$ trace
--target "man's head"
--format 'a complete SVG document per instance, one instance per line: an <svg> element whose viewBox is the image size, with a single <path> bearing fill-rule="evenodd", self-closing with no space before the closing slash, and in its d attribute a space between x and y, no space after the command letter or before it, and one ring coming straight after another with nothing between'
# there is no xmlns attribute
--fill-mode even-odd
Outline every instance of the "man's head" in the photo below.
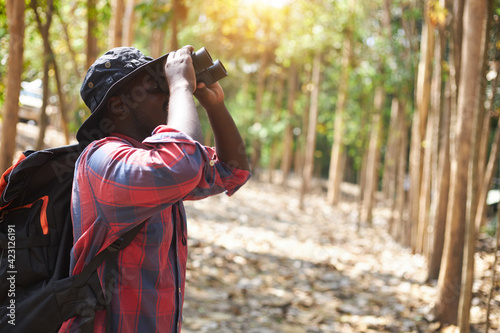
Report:
<svg viewBox="0 0 500 333"><path fill-rule="evenodd" d="M123 127L127 128L131 126L137 127L137 132L145 132L149 131L148 136L154 127L166 121L166 108L168 104L168 86L163 74L163 64L167 55L154 59L143 55L139 50L129 47L119 47L109 51L95 61L88 71L80 91L82 98L91 111L91 115L82 125L77 133L78 142L89 142L103 137L114 131L120 131Z"/></svg>

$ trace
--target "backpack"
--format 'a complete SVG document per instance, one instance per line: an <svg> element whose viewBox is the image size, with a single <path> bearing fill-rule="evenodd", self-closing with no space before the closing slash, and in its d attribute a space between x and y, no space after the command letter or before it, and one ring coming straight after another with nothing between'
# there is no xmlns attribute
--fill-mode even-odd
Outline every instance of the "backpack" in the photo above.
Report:
<svg viewBox="0 0 500 333"><path fill-rule="evenodd" d="M26 151L16 163L4 173L0 182L0 332L35 332L48 333L57 332L64 321L76 316L80 316L80 332L93 332L95 311L107 308L107 332L111 331L110 306L114 277L116 273L118 251L126 247L142 227L143 223L131 230L93 258L80 274L69 277L70 253L73 243L73 232L70 209L72 185L75 163L84 147L78 144L37 151ZM104 293L97 274L97 268L106 260Z"/></svg>

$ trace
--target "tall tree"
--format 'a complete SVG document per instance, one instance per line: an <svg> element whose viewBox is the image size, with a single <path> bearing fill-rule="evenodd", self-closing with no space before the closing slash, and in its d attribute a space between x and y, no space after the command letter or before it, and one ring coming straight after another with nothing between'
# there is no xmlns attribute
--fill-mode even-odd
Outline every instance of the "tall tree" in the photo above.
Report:
<svg viewBox="0 0 500 333"><path fill-rule="evenodd" d="M259 69L257 72L256 97L255 98L255 113L254 117L256 122L261 122L263 105L263 101L265 89L265 81L267 77L267 68L270 61L271 55L269 51L265 50L265 51L261 53L259 63ZM261 155L262 143L259 138L255 138L252 142L251 167L252 172L256 175L258 174L258 166L260 161Z"/></svg>
<svg viewBox="0 0 500 333"><path fill-rule="evenodd" d="M287 121L284 133L283 144L283 155L281 163L282 179L282 185L286 185L288 181L288 177L291 169L293 152L293 128L292 119L295 114L295 101L298 88L297 87L297 67L296 62L292 60L290 67L288 71L287 104Z"/></svg>
<svg viewBox="0 0 500 333"><path fill-rule="evenodd" d="M97 58L98 55L96 31L97 19L96 0L87 0L87 34L86 57L86 69L90 68L90 67Z"/></svg>
<svg viewBox="0 0 500 333"><path fill-rule="evenodd" d="M488 72L488 67L490 67L489 56L490 52L492 57L490 73L497 73L494 77L488 75L485 80L481 80L481 89L480 96L487 96L487 103L480 103L479 107L485 109L485 113L483 124L483 130L481 134L481 141L479 145L478 162L477 175L484 175L487 162L487 156L491 131L490 124L490 120L492 116L496 115L495 102L497 95L498 80L498 75L500 67L499 55L500 55L499 48L492 46L497 45L499 39L498 34L498 30L500 18L492 13L494 13L493 1L489 1L488 18L487 20L486 35L490 37L489 43L485 43L484 59L483 60L484 73ZM476 216L474 217L477 230L482 226L486 216L486 195L490 185L489 182L485 185L480 178ZM484 196L482 199L483 185L487 186L484 190ZM490 89L487 89L488 81L491 81L490 85ZM486 105L489 105L488 110L486 110ZM491 46L491 52L488 51Z"/></svg>
<svg viewBox="0 0 500 333"><path fill-rule="evenodd" d="M162 27L157 27L153 29L151 37L151 55L153 58L157 58L164 54L165 51L166 53L165 46L165 42L166 30Z"/></svg>
<svg viewBox="0 0 500 333"><path fill-rule="evenodd" d="M42 22L42 17L41 13L43 10L37 0L31 0L31 6L35 14L37 25L43 40L45 60L51 63L53 70L57 88L59 103L59 109L61 117L61 127L62 127L66 143L69 144L69 134L66 104L65 99L65 95L63 85L60 77L60 73L51 44L49 32L54 11L54 5L53 0L48 0L46 4L46 10L44 13L45 23ZM43 144L44 139L43 138L44 132L40 131L41 133L38 141L41 149ZM48 76L43 80L48 79ZM41 111L45 113L45 110Z"/></svg>
<svg viewBox="0 0 500 333"><path fill-rule="evenodd" d="M268 177L268 183L274 183L274 172L278 162L279 161L278 152L279 145L283 138L274 135L272 139L270 150L270 157ZM282 119L283 98L285 90L285 77L284 72L280 71L278 79L276 96L275 100L274 107L276 111L276 118L277 122L282 121L281 117Z"/></svg>
<svg viewBox="0 0 500 333"><path fill-rule="evenodd" d="M422 41L420 45L420 58L418 70L416 93L416 102L417 108L414 117L412 131L412 137L410 157L410 175L411 179L410 204L410 219L412 224L413 234L415 237L412 241L413 251L422 252L422 234L417 232L424 229L417 227L420 222L419 217L421 196L428 196L428 192L421 193L424 154L423 143L426 133L427 122L429 106L432 71L432 63L434 51L434 23L430 20L431 6L436 0L428 0L425 5L425 11L422 32Z"/></svg>
<svg viewBox="0 0 500 333"><path fill-rule="evenodd" d="M172 5L173 13L170 24L171 24L171 34L170 49L175 50L179 48L178 35L178 27L179 21L183 22L187 15L187 8L184 4L184 0L171 0Z"/></svg>
<svg viewBox="0 0 500 333"><path fill-rule="evenodd" d="M375 88L374 103L374 107L368 151L366 166L365 186L363 193L360 215L360 221L363 222L372 223L372 214L375 198L375 194L378 188L378 175L380 160L380 143L382 128L382 113L386 94L383 86L379 86Z"/></svg>
<svg viewBox="0 0 500 333"><path fill-rule="evenodd" d="M109 31L108 40L109 48L120 47L118 46L123 46L123 21L125 9L125 0L112 0L111 5L111 18L109 26Z"/></svg>
<svg viewBox="0 0 500 333"><path fill-rule="evenodd" d="M321 51L317 49L313 62L312 85L309 112L309 118L305 151L305 155L299 205L302 209L304 206L304 199L306 194L310 189L314 166L314 155L316 148L316 131L318 114L319 104L319 97L321 76Z"/></svg>
<svg viewBox="0 0 500 333"><path fill-rule="evenodd" d="M392 202L395 198L397 165L399 161L398 157L399 149L399 142L400 136L398 124L400 114L399 105L399 98L393 97L391 104L391 112L389 128L396 129L388 132L387 147L384 163L384 169L382 185L382 190L385 198Z"/></svg>
<svg viewBox="0 0 500 333"><path fill-rule="evenodd" d="M479 68L477 73L479 77L478 82L479 88L476 94L476 107L474 111L475 118L473 122L472 145L472 150L469 164L468 183L468 200L465 232L464 251L464 257L458 315L458 325L462 333L469 333L470 329L470 310L472 298L472 289L474 278L474 257L476 246L476 237L475 218L477 210L478 197L478 193L480 181L477 172L479 168L478 163L478 155L480 148L482 128L485 116L484 98L486 90L486 77L488 57L490 23L488 12L492 11L493 5L493 1L484 0L485 4L483 8L477 8L482 15L473 18L481 21L481 30L479 30L481 38L480 46Z"/></svg>
<svg viewBox="0 0 500 333"><path fill-rule="evenodd" d="M42 37L44 47L43 56L43 79L42 106L40 112L40 118L38 140L37 139L36 149L39 150L44 148L44 144L46 129L48 122L48 118L46 113L46 109L48 105L49 85L50 80L49 75L50 64L52 63L50 42L49 35L53 17L54 7L53 0L47 1L47 9L45 12L45 23L43 23L39 13L38 12L39 4L37 0L31 0L30 5L34 12L38 28L39 31Z"/></svg>
<svg viewBox="0 0 500 333"><path fill-rule="evenodd" d="M405 109L405 100L399 100L397 109L398 111L396 125L396 135L397 149L395 149L395 155L400 160L396 162L397 167L395 175L395 199L393 202L392 213L390 223L390 231L402 244L409 245L409 241L406 241L407 225L404 212L407 199L407 192L405 188L407 175L407 153L408 133Z"/></svg>
<svg viewBox="0 0 500 333"><path fill-rule="evenodd" d="M50 93L49 88L49 78L50 60L44 48L43 65L42 98L42 104L40 112L40 121L38 125L39 129L38 137L35 149L38 150L44 149L46 129L48 124L48 116L46 110L48 105L49 93Z"/></svg>
<svg viewBox="0 0 500 333"><path fill-rule="evenodd" d="M343 143L344 131L344 116L348 94L348 85L353 55L353 33L354 25L353 21L355 8L356 4L355 0L350 0L348 5L349 7L349 18L348 23L344 30L342 51L341 66L342 70L339 82L338 97L335 115L334 131L333 136L334 136L331 154L328 183L327 202L332 205L338 204L340 197L340 184L344 175L342 166L344 145Z"/></svg>
<svg viewBox="0 0 500 333"><path fill-rule="evenodd" d="M441 120L439 121L438 132L439 142L434 142L439 148L437 155L437 168L435 178L435 188L434 192L436 194L431 206L431 224L433 228L432 239L432 247L428 262L428 280L434 280L438 278L440 269L443 250L449 190L450 172L450 146L449 142L450 132L450 118L451 114L449 98L450 96L450 84L448 79L445 85L445 94L442 93L442 66L444 54L445 31L440 24L438 37L439 41L436 45L436 50L437 58L441 60L435 63L434 88L433 108L438 108L439 113L441 113Z"/></svg>
<svg viewBox="0 0 500 333"><path fill-rule="evenodd" d="M387 140L387 145L384 164L384 169L382 183L382 191L385 198L392 200L394 199L394 176L396 168L395 163L394 149L396 144L394 140L393 132L389 132ZM382 17L381 21L384 28L383 33L387 35L388 40L392 40L391 19L391 4L392 0L384 0L383 5ZM393 98L391 105L391 114L389 128L394 128L396 121L399 103L397 98Z"/></svg>
<svg viewBox="0 0 500 333"><path fill-rule="evenodd" d="M483 32L483 24L487 9L485 1L466 0L464 15L464 35L461 65L459 92L457 106L456 144L451 167L451 189L443 258L444 262L438 281L438 295L434 310L437 318L444 323L456 324L457 320L462 274L466 217L468 173L472 140L472 125L471 121L474 117L474 113L477 108L479 80L481 69L480 62L476 61L481 58L481 36Z"/></svg>
<svg viewBox="0 0 500 333"><path fill-rule="evenodd" d="M431 206L431 197L436 198L431 194L437 192L437 161L439 142L440 117L442 109L442 64L445 59L443 50L445 46L445 36L442 34L447 15L447 11L444 2L436 1L429 2L428 13L429 23L433 26L433 45L427 45L434 48L434 62L429 65L435 67L429 72L430 77L429 88L419 87L423 90L429 89L429 97L423 97L423 103L430 103L427 113L428 113L427 126L423 143L423 164L420 191L418 219L418 232L416 244L416 251L422 253L428 258L430 254L433 239L431 230L434 230L435 199ZM439 38L441 33L442 38Z"/></svg>
<svg viewBox="0 0 500 333"><path fill-rule="evenodd" d="M126 2L123 21L123 44L126 46L132 46L134 42L135 34L135 6L138 0L127 0Z"/></svg>
<svg viewBox="0 0 500 333"><path fill-rule="evenodd" d="M489 159L485 169L484 175L482 178L478 198L478 205L475 218L476 229L482 225L486 212L486 200L493 176L496 171L496 167L498 162L496 154L498 153L500 142L500 132L499 134L500 121L498 121L494 139L492 143ZM500 74L499 70L500 66L500 62L496 61L494 64L496 73L496 76L491 85L491 95L489 99L489 104L490 106L488 118L496 113L494 110L495 103L494 102Z"/></svg>
<svg viewBox="0 0 500 333"><path fill-rule="evenodd" d="M16 0L7 0L6 5L8 25L8 29L10 38L9 45L9 53L7 71L7 88L3 113L2 135L0 149L0 168L3 173L12 163L14 156L16 145L16 138L19 107L19 97L21 86L21 77L23 69L24 36L25 26L24 20L25 14L25 2Z"/></svg>

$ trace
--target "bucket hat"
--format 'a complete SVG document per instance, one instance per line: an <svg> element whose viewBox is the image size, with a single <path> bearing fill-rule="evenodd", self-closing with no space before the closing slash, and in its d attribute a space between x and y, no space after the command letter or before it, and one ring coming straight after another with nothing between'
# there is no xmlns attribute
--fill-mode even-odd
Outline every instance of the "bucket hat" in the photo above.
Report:
<svg viewBox="0 0 500 333"><path fill-rule="evenodd" d="M110 120L100 116L109 98L115 94L125 83L129 82L134 76L147 70L157 79L162 73L162 61L169 55L167 54L155 59L145 55L137 49L132 47L117 47L108 51L96 60L89 68L81 86L80 93L82 99L90 110L91 114L83 123L75 136L80 143L88 143L102 138L112 131L114 126Z"/></svg>

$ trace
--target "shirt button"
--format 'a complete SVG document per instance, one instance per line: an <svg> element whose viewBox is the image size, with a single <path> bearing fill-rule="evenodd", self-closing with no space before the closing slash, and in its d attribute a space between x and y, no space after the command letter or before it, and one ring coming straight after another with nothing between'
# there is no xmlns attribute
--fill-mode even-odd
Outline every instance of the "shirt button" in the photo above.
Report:
<svg viewBox="0 0 500 333"><path fill-rule="evenodd" d="M210 160L209 164L210 166L214 166L215 162L214 160Z"/></svg>
<svg viewBox="0 0 500 333"><path fill-rule="evenodd" d="M180 293L181 293L181 289L180 286L178 290L179 292Z"/></svg>

